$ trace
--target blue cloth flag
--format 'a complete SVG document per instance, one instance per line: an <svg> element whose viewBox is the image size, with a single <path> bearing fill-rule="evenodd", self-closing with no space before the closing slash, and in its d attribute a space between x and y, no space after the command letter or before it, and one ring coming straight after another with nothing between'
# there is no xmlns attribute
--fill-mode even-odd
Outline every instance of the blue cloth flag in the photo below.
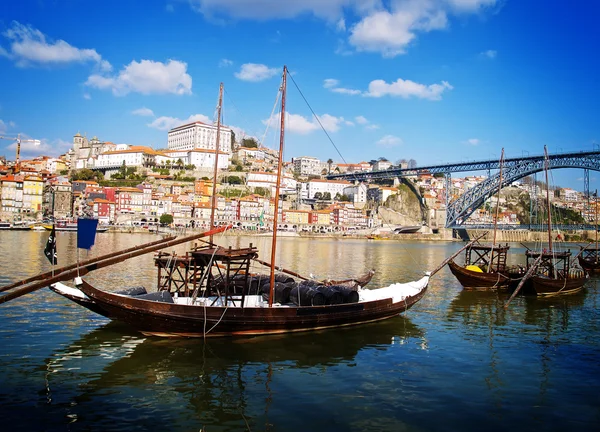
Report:
<svg viewBox="0 0 600 432"><path fill-rule="evenodd" d="M84 219L78 218L77 231L78 234L77 239L77 247L81 249L90 249L94 245L98 221L97 219Z"/></svg>

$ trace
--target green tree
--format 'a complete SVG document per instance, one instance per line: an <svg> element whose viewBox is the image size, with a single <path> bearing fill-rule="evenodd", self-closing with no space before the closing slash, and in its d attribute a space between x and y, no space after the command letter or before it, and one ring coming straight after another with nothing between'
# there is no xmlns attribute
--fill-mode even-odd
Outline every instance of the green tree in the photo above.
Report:
<svg viewBox="0 0 600 432"><path fill-rule="evenodd" d="M241 177L235 176L229 176L224 180L228 183L234 185L238 185L243 183L242 179L239 178Z"/></svg>
<svg viewBox="0 0 600 432"><path fill-rule="evenodd" d="M160 223L163 225L169 225L173 223L173 216L170 214L162 214L160 218Z"/></svg>
<svg viewBox="0 0 600 432"><path fill-rule="evenodd" d="M323 195L323 199L326 200L331 200L331 193L329 192L325 192Z"/></svg>
<svg viewBox="0 0 600 432"><path fill-rule="evenodd" d="M314 199L319 200L323 198L323 194L320 192L316 192L314 195Z"/></svg>
<svg viewBox="0 0 600 432"><path fill-rule="evenodd" d="M332 158L327 160L328 168L328 174L332 173L331 172L331 166L333 162Z"/></svg>
<svg viewBox="0 0 600 432"><path fill-rule="evenodd" d="M250 137L248 138L244 138L242 141L242 146L248 148L258 148L258 143L255 138Z"/></svg>

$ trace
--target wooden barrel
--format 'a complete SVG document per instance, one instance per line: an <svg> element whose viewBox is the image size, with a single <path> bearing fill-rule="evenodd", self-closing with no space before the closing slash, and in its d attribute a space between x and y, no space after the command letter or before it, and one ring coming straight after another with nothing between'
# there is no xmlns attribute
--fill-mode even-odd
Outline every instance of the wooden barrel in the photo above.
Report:
<svg viewBox="0 0 600 432"><path fill-rule="evenodd" d="M329 305L335 305L344 303L344 297L342 293L337 289L333 286L320 286L315 289L324 295L326 304Z"/></svg>
<svg viewBox="0 0 600 432"><path fill-rule="evenodd" d="M120 294L130 296L136 296L140 295L147 294L147 290L142 286L136 286L132 287L128 287L121 290L115 291L116 294Z"/></svg>
<svg viewBox="0 0 600 432"><path fill-rule="evenodd" d="M275 276L275 281L277 282L286 283L295 282L295 280L290 276L283 273L276 273Z"/></svg>
<svg viewBox="0 0 600 432"><path fill-rule="evenodd" d="M290 296L290 301L295 304L299 306L320 306L325 304L325 296L320 292L316 289L309 287L305 285L299 285L291 289Z"/></svg>
<svg viewBox="0 0 600 432"><path fill-rule="evenodd" d="M337 285L338 286L330 286L335 289L342 295L343 299L343 303L357 303L359 300L359 293L351 288Z"/></svg>
<svg viewBox="0 0 600 432"><path fill-rule="evenodd" d="M292 290L294 283L287 283L275 282L274 289L274 303L286 304L290 302L290 294ZM270 284L269 283L262 285L262 295L264 300L268 301L270 292Z"/></svg>

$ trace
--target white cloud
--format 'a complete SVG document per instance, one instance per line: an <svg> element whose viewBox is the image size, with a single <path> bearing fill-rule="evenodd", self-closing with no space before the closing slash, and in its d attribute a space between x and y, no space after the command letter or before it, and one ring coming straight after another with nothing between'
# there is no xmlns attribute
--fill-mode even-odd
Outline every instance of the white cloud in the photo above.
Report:
<svg viewBox="0 0 600 432"><path fill-rule="evenodd" d="M220 60L218 65L220 68L232 66L234 61L227 59L224 58Z"/></svg>
<svg viewBox="0 0 600 432"><path fill-rule="evenodd" d="M336 93L352 95L358 95L362 93L360 90L344 88L335 88L330 90L335 93Z"/></svg>
<svg viewBox="0 0 600 432"><path fill-rule="evenodd" d="M380 147L389 148L397 146L402 144L403 142L401 138L391 135L386 135L376 142L376 145Z"/></svg>
<svg viewBox="0 0 600 432"><path fill-rule="evenodd" d="M482 142L478 139L476 138L473 138L466 140L465 143L471 145L476 146Z"/></svg>
<svg viewBox="0 0 600 432"><path fill-rule="evenodd" d="M497 51L493 50L487 50L480 53L481 58L482 57L492 59L496 58L497 54Z"/></svg>
<svg viewBox="0 0 600 432"><path fill-rule="evenodd" d="M356 115L355 120L358 124L365 125L369 123L369 120L367 119L363 116L357 116Z"/></svg>
<svg viewBox="0 0 600 432"><path fill-rule="evenodd" d="M251 0L189 0L192 8L210 18L217 16L226 16L238 19L252 19L257 20L280 19L286 19L293 18L302 14L311 14L317 17L329 20L335 20L341 16L343 8L354 3L365 2L364 0Z"/></svg>
<svg viewBox="0 0 600 432"><path fill-rule="evenodd" d="M447 0L451 7L458 11L469 12L476 12L484 8L496 5L500 1L496 0Z"/></svg>
<svg viewBox="0 0 600 432"><path fill-rule="evenodd" d="M369 130L376 130L380 128L380 126L376 124L370 124L365 127L365 128Z"/></svg>
<svg viewBox="0 0 600 432"><path fill-rule="evenodd" d="M323 87L326 88L332 88L337 87L338 83L339 85L339 80L335 79L325 79L324 82Z"/></svg>
<svg viewBox="0 0 600 432"><path fill-rule="evenodd" d="M370 82L368 92L363 95L373 97L380 97L388 95L406 98L414 97L423 99L436 100L440 100L444 91L454 89L448 82L444 81L440 84L425 85L400 78L394 82L389 84L382 80L375 80Z"/></svg>
<svg viewBox="0 0 600 432"><path fill-rule="evenodd" d="M142 116L148 116L153 117L154 115L153 111L151 109L144 107L131 111L133 115Z"/></svg>
<svg viewBox="0 0 600 432"><path fill-rule="evenodd" d="M327 132L337 132L342 124L349 124L343 117L337 117L327 114L319 116L320 125L318 121L313 117L308 119L301 115L288 113L286 115L286 123L285 128L286 132L294 133L304 135L308 134L316 130L321 129L321 124ZM276 129L279 128L280 122L280 113L276 113L269 119L263 121L264 124Z"/></svg>
<svg viewBox="0 0 600 432"><path fill-rule="evenodd" d="M100 54L94 49L81 49L73 46L63 40L53 41L49 40L42 32L30 26L24 25L14 20L11 27L2 34L10 41L10 51L4 48L0 48L0 55L13 59L16 62L17 66L24 67L36 65L54 65L74 63L81 63L94 62L102 71L110 71L112 67L109 62L103 60Z"/></svg>
<svg viewBox="0 0 600 432"><path fill-rule="evenodd" d="M324 20L335 27L338 32L344 33L349 29L349 42L358 51L376 52L388 57L393 57L404 53L409 45L421 34L448 28L450 16L479 13L486 8L501 4L503 0L284 0L189 0L193 9L211 19L245 19L261 21L279 19L290 19L304 15L311 15ZM345 49L338 48L337 52L344 55L349 52ZM358 19L354 24L349 24L349 19Z"/></svg>
<svg viewBox="0 0 600 432"><path fill-rule="evenodd" d="M256 82L266 80L278 74L279 70L275 68L269 68L268 66L261 64L247 63L242 65L240 71L234 74L238 79L245 81Z"/></svg>
<svg viewBox="0 0 600 432"><path fill-rule="evenodd" d="M91 95L88 93L84 93L83 96L83 98L87 100L91 100Z"/></svg>
<svg viewBox="0 0 600 432"><path fill-rule="evenodd" d="M340 81L336 79L325 79L324 82L323 87L328 89L332 92L343 94L356 95L361 94L360 90L351 89L340 87L337 86L340 84Z"/></svg>
<svg viewBox="0 0 600 432"><path fill-rule="evenodd" d="M205 115L201 114L196 114L191 116L184 120L172 117L164 116L159 117L155 119L152 123L148 124L149 127L163 131L167 131L175 127L194 122L199 121L208 124L213 124L211 119Z"/></svg>
<svg viewBox="0 0 600 432"><path fill-rule="evenodd" d="M143 60L139 62L133 61L122 69L117 75L109 76L104 76L96 74L89 77L85 84L100 89L111 89L114 95L121 96L125 95L131 92L136 92L144 94L160 94L171 93L179 95L191 93L192 83L192 78L187 72L187 63L169 59L168 63L157 62L150 60Z"/></svg>

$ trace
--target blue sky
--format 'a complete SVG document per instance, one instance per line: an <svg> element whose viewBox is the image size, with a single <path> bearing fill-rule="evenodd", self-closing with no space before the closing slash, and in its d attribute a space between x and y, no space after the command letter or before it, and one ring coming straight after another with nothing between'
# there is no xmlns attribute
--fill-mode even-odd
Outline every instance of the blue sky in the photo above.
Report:
<svg viewBox="0 0 600 432"><path fill-rule="evenodd" d="M589 0L574 2L545 0L234 0L64 1L25 0L0 3L0 135L22 136L43 140L38 148L23 142L22 155L61 154L70 147L75 132L117 143L166 147L168 129L191 119L213 121L220 82L225 83L224 122L239 131L263 139L266 146L277 147L277 135L269 125L284 63L339 150L339 154L321 129L292 82L288 80L288 113L285 159L305 155L348 163L385 157L390 160L415 159L419 165L499 158L503 146L507 157L542 153L545 144L551 152L592 150L600 147L600 26L600 2ZM552 174L557 184L583 189L582 170L559 170ZM14 159L16 143L0 139L0 154ZM593 172L590 187L597 187Z"/></svg>

